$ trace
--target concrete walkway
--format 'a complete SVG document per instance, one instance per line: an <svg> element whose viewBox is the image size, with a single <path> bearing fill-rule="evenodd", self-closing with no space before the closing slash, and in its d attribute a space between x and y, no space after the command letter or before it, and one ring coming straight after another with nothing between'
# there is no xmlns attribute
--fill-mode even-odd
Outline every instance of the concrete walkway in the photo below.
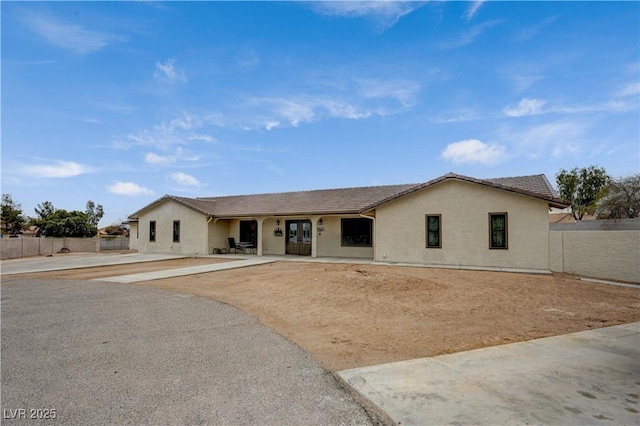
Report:
<svg viewBox="0 0 640 426"><path fill-rule="evenodd" d="M129 283L154 280L205 273L253 266L275 262L277 260L268 258L253 257L253 258L222 263L218 263L188 267L163 270L119 276L96 279L93 281L102 281L124 283Z"/></svg>
<svg viewBox="0 0 640 426"><path fill-rule="evenodd" d="M363 396L383 410L396 422L403 425L464 424L484 425L507 424L512 425L529 424L584 425L604 424L611 425L640 425L640 322L594 330L459 353L342 371L337 374Z"/></svg>
<svg viewBox="0 0 640 426"><path fill-rule="evenodd" d="M0 261L0 275L20 274L51 271L105 266L146 262L175 259L188 257L184 255L166 254L144 254L140 253L118 254L86 253L75 254L55 255L51 257L41 256L7 260Z"/></svg>

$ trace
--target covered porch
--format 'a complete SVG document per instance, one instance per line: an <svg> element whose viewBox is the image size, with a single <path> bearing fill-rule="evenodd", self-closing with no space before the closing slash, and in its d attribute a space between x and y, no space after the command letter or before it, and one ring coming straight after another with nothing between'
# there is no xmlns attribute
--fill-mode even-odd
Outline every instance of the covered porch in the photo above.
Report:
<svg viewBox="0 0 640 426"><path fill-rule="evenodd" d="M209 253L223 249L228 252L230 248L230 237L239 247L248 247L247 251L238 249L245 254L254 254L258 256L269 255L306 256L313 258L322 257L340 257L374 259L374 233L373 218L356 215L290 215L288 216L256 216L211 218L208 225L209 243Z"/></svg>

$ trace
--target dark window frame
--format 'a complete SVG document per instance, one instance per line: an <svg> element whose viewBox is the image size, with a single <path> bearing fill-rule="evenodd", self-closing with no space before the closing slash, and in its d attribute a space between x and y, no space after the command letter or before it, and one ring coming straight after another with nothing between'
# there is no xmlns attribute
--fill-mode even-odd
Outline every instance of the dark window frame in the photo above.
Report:
<svg viewBox="0 0 640 426"><path fill-rule="evenodd" d="M173 230L172 228L173 236L173 242L175 243L179 243L180 241L180 220L174 220L173 223ZM176 227L177 224L177 229Z"/></svg>
<svg viewBox="0 0 640 426"><path fill-rule="evenodd" d="M149 242L155 242L156 240L156 221L154 220L149 222Z"/></svg>
<svg viewBox="0 0 640 426"><path fill-rule="evenodd" d="M489 249L496 250L508 250L508 212L492 212L488 214L489 226L488 225L489 232ZM504 217L504 229L494 229L494 222L492 218L502 216ZM502 233L502 239L503 243L502 245L496 244L495 233Z"/></svg>
<svg viewBox="0 0 640 426"><path fill-rule="evenodd" d="M341 247L373 247L373 220L364 218L341 218ZM357 222L364 223L364 221L367 221L368 229L368 242L362 243L358 242L362 235L363 226L359 228L354 224ZM345 225L351 227L355 227L354 235L349 235L345 236ZM345 242L346 237L353 239L353 243ZM355 234L360 234L359 236Z"/></svg>
<svg viewBox="0 0 640 426"><path fill-rule="evenodd" d="M426 214L425 217L425 226L426 248L442 248L442 214ZM431 245L430 243L429 234L436 231L429 229L429 218L434 217L438 219L437 240L437 245Z"/></svg>

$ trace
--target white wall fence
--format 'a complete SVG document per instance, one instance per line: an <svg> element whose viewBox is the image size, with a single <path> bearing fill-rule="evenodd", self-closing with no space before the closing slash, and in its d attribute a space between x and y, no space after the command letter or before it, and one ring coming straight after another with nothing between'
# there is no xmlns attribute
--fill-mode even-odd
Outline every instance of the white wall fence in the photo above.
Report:
<svg viewBox="0 0 640 426"><path fill-rule="evenodd" d="M108 240L100 238L9 238L5 237L0 240L0 259L4 260L25 257L54 254L65 248L72 252L97 252L109 250L122 250L128 248L128 237L120 237Z"/></svg>
<svg viewBox="0 0 640 426"><path fill-rule="evenodd" d="M640 283L640 219L581 221L574 224L550 224L549 243L550 269L554 272L562 272L584 277Z"/></svg>

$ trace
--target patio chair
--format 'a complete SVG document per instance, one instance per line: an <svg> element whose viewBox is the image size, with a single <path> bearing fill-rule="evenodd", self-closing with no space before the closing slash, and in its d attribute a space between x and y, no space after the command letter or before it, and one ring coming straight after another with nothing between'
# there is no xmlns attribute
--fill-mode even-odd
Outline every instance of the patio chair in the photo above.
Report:
<svg viewBox="0 0 640 426"><path fill-rule="evenodd" d="M238 246L236 244L234 237L228 237L229 251L230 252L232 248L237 255L237 250Z"/></svg>

